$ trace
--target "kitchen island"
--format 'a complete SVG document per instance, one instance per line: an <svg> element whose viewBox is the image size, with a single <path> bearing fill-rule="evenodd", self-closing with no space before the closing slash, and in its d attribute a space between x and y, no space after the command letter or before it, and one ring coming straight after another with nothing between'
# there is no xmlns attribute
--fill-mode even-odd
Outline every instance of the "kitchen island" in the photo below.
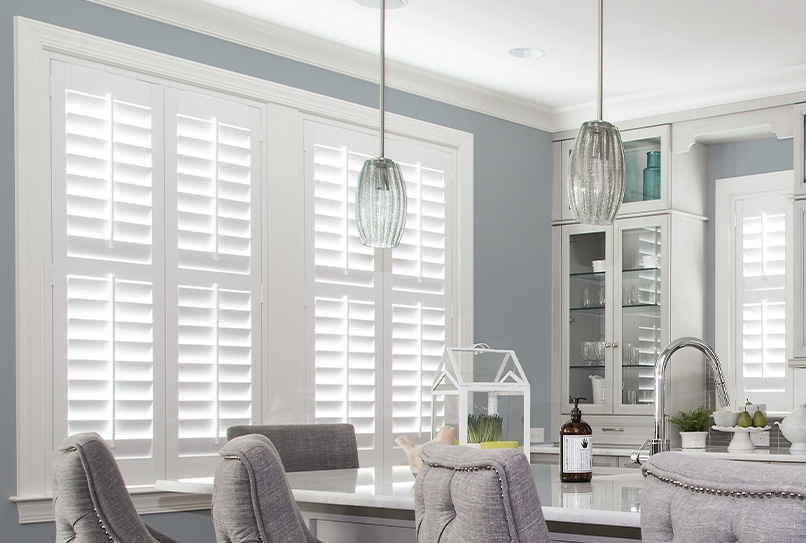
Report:
<svg viewBox="0 0 806 543"><path fill-rule="evenodd" d="M288 479L295 497L306 520L316 536L328 543L363 541L381 541L389 543L414 541L414 504L413 491L414 479L407 468L398 468L391 474L368 468L356 469L289 473ZM558 465L531 464L531 468L546 519L554 542L587 542L600 541L612 543L640 540L640 504L643 479L640 470L615 468L595 468L591 483L560 483ZM212 494L213 477L206 478L157 481L157 490L204 494Z"/></svg>

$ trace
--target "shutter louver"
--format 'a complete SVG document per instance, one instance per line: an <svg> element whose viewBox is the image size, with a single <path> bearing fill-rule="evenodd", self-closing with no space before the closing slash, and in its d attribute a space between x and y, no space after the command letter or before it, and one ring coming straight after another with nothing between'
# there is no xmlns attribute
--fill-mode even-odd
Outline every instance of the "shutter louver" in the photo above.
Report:
<svg viewBox="0 0 806 543"><path fill-rule="evenodd" d="M175 402L177 446L176 477L193 477L209 474L218 460L217 451L226 440L226 431L229 426L254 423L259 417L259 394L260 336L252 331L260 329L260 294L259 223L254 217L259 211L259 110L247 105L189 92L166 90L167 143L166 208L176 211L175 231L168 222L167 250L168 336L170 341L176 328L175 343L168 346L168 360L176 363L175 397L168 399Z"/></svg>
<svg viewBox="0 0 806 543"><path fill-rule="evenodd" d="M786 371L786 272L785 249L786 233L785 196L774 196L741 201L736 222L740 222L741 266L737 266L739 274L737 280L740 286L739 300L741 304L741 342L737 347L740 351L743 389L746 396L751 397L754 403L766 403L768 411L785 411Z"/></svg>
<svg viewBox="0 0 806 543"><path fill-rule="evenodd" d="M65 397L55 396L55 413L64 413L64 425L56 419L54 427L58 440L71 433L95 431L108 441L129 484L153 483L155 372L160 371L162 360L155 347L154 250L154 224L153 87L149 84L82 67L56 62L51 65L55 90L52 111L53 141L53 169L54 325L54 364L58 375L66 375Z"/></svg>

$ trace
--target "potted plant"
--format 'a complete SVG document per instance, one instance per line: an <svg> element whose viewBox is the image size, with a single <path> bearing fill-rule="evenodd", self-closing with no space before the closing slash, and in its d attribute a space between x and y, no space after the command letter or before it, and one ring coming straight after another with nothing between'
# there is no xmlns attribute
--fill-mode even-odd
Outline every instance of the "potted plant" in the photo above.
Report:
<svg viewBox="0 0 806 543"><path fill-rule="evenodd" d="M679 417L669 417L669 421L679 426L682 444L682 448L705 448L706 438L708 433L709 423L712 411L706 409L702 406L700 406L689 412L679 411Z"/></svg>

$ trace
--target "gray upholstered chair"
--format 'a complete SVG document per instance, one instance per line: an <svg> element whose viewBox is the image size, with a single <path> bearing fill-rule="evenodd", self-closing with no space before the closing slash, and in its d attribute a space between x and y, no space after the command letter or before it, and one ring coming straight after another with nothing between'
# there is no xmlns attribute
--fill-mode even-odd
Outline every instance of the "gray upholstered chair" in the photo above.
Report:
<svg viewBox="0 0 806 543"><path fill-rule="evenodd" d="M806 541L806 466L774 465L757 462L741 462L708 458L680 453L660 453L651 457L642 467L646 479L641 500L641 526L642 540L646 543L676 542L697 543L762 543L766 542L791 543Z"/></svg>
<svg viewBox="0 0 806 543"><path fill-rule="evenodd" d="M239 436L250 434L258 434L266 436L275 447L287 473L302 471L358 468L359 464L357 446L354 427L350 424L301 424L299 425L242 425L228 428L227 435L229 440Z"/></svg>
<svg viewBox="0 0 806 543"><path fill-rule="evenodd" d="M152 529L143 523L136 511L111 450L97 433L84 433L69 436L57 448L53 469L53 497L57 543L109 543L111 539L117 543L176 543L176 541Z"/></svg>
<svg viewBox="0 0 806 543"><path fill-rule="evenodd" d="M218 452L222 457L215 474L211 513L218 543L251 543L259 541L275 543L310 543L318 541L307 528L294 499L276 449L264 435L249 434L232 439Z"/></svg>
<svg viewBox="0 0 806 543"><path fill-rule="evenodd" d="M438 443L426 444L420 454L423 462L415 483L415 520L418 543L548 543L550 540L537 491L527 458L521 451L512 449L484 450Z"/></svg>

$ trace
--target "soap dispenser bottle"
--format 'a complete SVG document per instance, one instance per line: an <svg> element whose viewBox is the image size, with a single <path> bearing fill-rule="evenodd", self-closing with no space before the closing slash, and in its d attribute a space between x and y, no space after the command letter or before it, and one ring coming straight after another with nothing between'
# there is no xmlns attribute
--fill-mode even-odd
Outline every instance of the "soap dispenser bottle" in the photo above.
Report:
<svg viewBox="0 0 806 543"><path fill-rule="evenodd" d="M574 405L571 414L571 420L563 425L560 432L560 476L562 482L589 482L592 477L592 427L581 419L581 412L578 406L580 400L584 400L587 398L572 398Z"/></svg>

